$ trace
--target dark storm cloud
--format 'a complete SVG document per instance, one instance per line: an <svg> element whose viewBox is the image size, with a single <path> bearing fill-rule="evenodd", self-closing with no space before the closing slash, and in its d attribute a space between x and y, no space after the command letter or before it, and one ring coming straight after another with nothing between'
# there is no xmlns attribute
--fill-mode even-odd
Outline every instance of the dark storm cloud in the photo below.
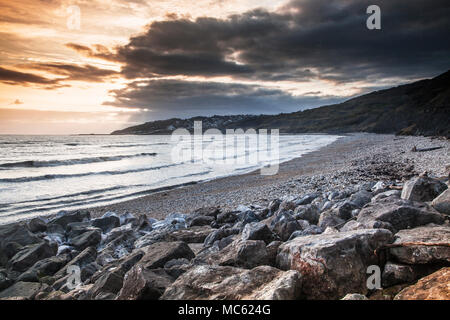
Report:
<svg viewBox="0 0 450 320"><path fill-rule="evenodd" d="M118 77L118 72L112 70L104 69L99 68L91 65L77 65L61 63L36 63L32 64L28 64L19 66L28 69L43 71L48 72L54 74L58 76L64 76L63 81L78 81L97 82L101 82L108 78L114 77Z"/></svg>
<svg viewBox="0 0 450 320"><path fill-rule="evenodd" d="M58 76L54 79L51 79L38 75L32 73L16 71L0 67L0 82L11 85L18 85L27 86L32 85L42 87L46 89L55 89L63 87L69 87L69 85L64 83L64 82L70 81L103 82L105 79L119 76L118 72L112 70L104 69L89 65L78 65L58 63L34 63L32 64L28 64L18 65L19 68L29 70L43 71Z"/></svg>
<svg viewBox="0 0 450 320"><path fill-rule="evenodd" d="M268 80L324 78L340 82L370 79L377 77L402 76L417 77L432 75L446 70L450 65L448 58L450 51L449 33L450 29L450 2L443 0L430 1L426 0L388 0L376 1L382 11L382 30L367 30L366 25L366 8L375 2L362 0L303 0L290 2L281 12L271 12L256 10L232 16L227 19L199 18L194 21L184 19L153 22L145 34L131 38L127 45L119 48L117 59L125 63L123 74L129 78L157 75L193 75L206 76L227 75L236 78L251 78L263 81Z"/></svg>
<svg viewBox="0 0 450 320"><path fill-rule="evenodd" d="M52 88L58 85L58 80L50 79L37 75L29 73L20 72L0 67L0 82L12 85L40 85L44 86L48 88Z"/></svg>
<svg viewBox="0 0 450 320"><path fill-rule="evenodd" d="M318 80L328 80L338 85L359 81L364 82L366 87L382 88L384 79L397 78L405 82L418 78L433 76L450 69L450 18L450 2L446 0L377 0L294 0L276 12L255 10L221 19L204 17L193 20L175 18L152 23L144 33L131 38L127 45L116 48L116 54L85 48L77 48L88 55L113 59L123 64L122 74L129 79L157 77L178 75L203 77L228 76L237 82L248 79L258 82L288 80L294 82ZM219 112L231 110L254 113L287 109L298 110L302 106L315 106L320 99L309 93L306 98L298 98L282 91L268 92L260 87L243 86L238 89L228 84L213 84L214 93L209 85L202 83L167 82L160 80L140 87L133 83L126 89L114 92L116 100L113 105L125 107L150 108L163 112L189 110ZM367 30L367 7L373 4L381 6L382 30Z"/></svg>
<svg viewBox="0 0 450 320"><path fill-rule="evenodd" d="M153 80L146 82L134 82L126 88L113 91L115 102L105 104L121 107L125 106L133 108L150 109L150 115L152 119L169 117L173 116L182 117L201 115L228 114L239 114L257 111L257 113L277 113L294 109L301 109L307 106L317 106L339 101L339 97L327 97L323 98L313 97L297 98L280 90L264 88L259 86L227 83L172 80Z"/></svg>

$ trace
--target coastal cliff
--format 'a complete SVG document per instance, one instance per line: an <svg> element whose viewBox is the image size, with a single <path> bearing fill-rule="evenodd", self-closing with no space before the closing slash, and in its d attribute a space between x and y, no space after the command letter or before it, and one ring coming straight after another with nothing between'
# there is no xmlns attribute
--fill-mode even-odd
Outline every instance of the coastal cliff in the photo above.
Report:
<svg viewBox="0 0 450 320"><path fill-rule="evenodd" d="M214 128L221 130L241 128L245 130L249 128L259 129L276 128L280 129L280 133L335 133L354 132L393 133L405 135L445 136L450 138L450 71L431 79L423 80L389 89L377 91L337 104L285 114L271 115L243 115L227 116L195 117L188 119L172 119L149 122L113 132L113 135L135 134L140 135L169 134L178 128L185 128L192 131L194 121L202 121L203 130Z"/></svg>

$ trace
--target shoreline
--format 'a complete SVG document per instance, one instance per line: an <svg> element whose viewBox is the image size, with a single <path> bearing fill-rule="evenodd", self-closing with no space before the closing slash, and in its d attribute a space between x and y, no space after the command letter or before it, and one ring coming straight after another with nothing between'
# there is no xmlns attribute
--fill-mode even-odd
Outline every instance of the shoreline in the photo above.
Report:
<svg viewBox="0 0 450 320"><path fill-rule="evenodd" d="M265 206L273 199L289 196L297 196L302 193L314 192L319 186L321 190L330 190L346 183L341 178L348 181L350 177L357 183L368 179L367 175L356 174L352 171L370 171L378 164L382 164L388 160L401 166L390 171L399 171L398 176L402 175L411 168L410 175L418 174L426 170L431 174L437 176L445 175L444 168L448 163L442 162L448 159L450 147L448 140L434 139L429 137L403 136L399 137L391 134L353 133L342 134L337 140L322 148L280 164L279 172L275 175L269 176L263 176L259 174L259 169L245 174L223 177L145 195L134 199L88 209L93 217L98 217L107 212L141 214L145 214L149 217L157 219L164 219L167 215L175 212L180 213L190 213L200 208L218 206L225 210L234 210L238 206L244 204L254 204ZM422 147L443 146L443 149L424 153L414 153L410 150L415 146ZM374 172L368 175L374 179L390 178L388 173L383 176L382 172ZM336 173L341 173L344 177L336 177ZM369 158L377 158L373 164ZM358 164L351 163L358 160Z"/></svg>

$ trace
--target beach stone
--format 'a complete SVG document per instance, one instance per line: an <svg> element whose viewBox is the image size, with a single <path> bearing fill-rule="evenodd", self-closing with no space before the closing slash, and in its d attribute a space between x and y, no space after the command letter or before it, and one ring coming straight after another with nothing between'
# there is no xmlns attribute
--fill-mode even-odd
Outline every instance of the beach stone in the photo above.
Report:
<svg viewBox="0 0 450 320"><path fill-rule="evenodd" d="M268 254L266 247L265 242L260 240L243 240L239 239L234 241L216 254L217 257L212 258L212 260L216 260L218 265L229 266L233 266L245 268L249 269L260 265L264 265L269 263L269 259Z"/></svg>
<svg viewBox="0 0 450 320"><path fill-rule="evenodd" d="M3 250L2 252L4 253L6 258L6 262L7 262L15 255L25 247L16 242L9 242L4 245Z"/></svg>
<svg viewBox="0 0 450 320"><path fill-rule="evenodd" d="M345 222L345 220L339 217L339 213L333 210L328 210L321 213L318 224L319 227L324 230L328 227L342 226Z"/></svg>
<svg viewBox="0 0 450 320"><path fill-rule="evenodd" d="M40 279L47 276L52 276L59 270L63 267L71 260L69 254L64 254L62 255L49 257L38 261L19 277L17 281L35 282L39 282Z"/></svg>
<svg viewBox="0 0 450 320"><path fill-rule="evenodd" d="M266 246L268 261L268 265L273 266L275 267L276 263L276 258L280 245L284 242L280 241L273 241Z"/></svg>
<svg viewBox="0 0 450 320"><path fill-rule="evenodd" d="M226 226L224 226L216 230L211 233L206 237L204 242L204 246L208 246L212 245L217 241L230 236L235 235L239 233L239 229L235 228L230 228Z"/></svg>
<svg viewBox="0 0 450 320"><path fill-rule="evenodd" d="M217 229L214 229L209 226L196 226L187 229L183 229L172 232L168 234L167 239L169 241L183 241L187 243L203 243L208 235Z"/></svg>
<svg viewBox="0 0 450 320"><path fill-rule="evenodd" d="M390 248L389 251L393 257L400 262L408 264L424 264L444 262L450 262L450 247L446 246L426 246L418 244L416 245L412 245ZM450 238L450 228L447 226L430 225L406 230L402 230L395 234L395 239L394 244L412 243L416 242L425 243L437 243L448 243Z"/></svg>
<svg viewBox="0 0 450 320"><path fill-rule="evenodd" d="M106 233L113 229L117 227L120 227L120 218L114 215L104 217L95 219L92 220L92 226L96 227L101 229L103 233Z"/></svg>
<svg viewBox="0 0 450 320"><path fill-rule="evenodd" d="M217 215L221 213L221 211L220 207L203 207L194 211L193 214L196 215L196 214L204 216L209 216L214 217L214 220L217 216Z"/></svg>
<svg viewBox="0 0 450 320"><path fill-rule="evenodd" d="M301 275L296 271L282 271L269 266L261 266L248 270L225 266L215 266L202 265L193 268L182 275L172 284L168 287L161 298L161 300L268 300L293 300L299 298L301 286Z"/></svg>
<svg viewBox="0 0 450 320"><path fill-rule="evenodd" d="M13 270L24 272L25 271L38 261L42 259L50 257L55 255L57 251L57 246L52 245L45 241L25 247L10 259L9 264Z"/></svg>
<svg viewBox="0 0 450 320"><path fill-rule="evenodd" d="M297 220L293 218L291 212L283 211L279 211L274 217L270 224L270 229L280 237L284 241L288 240L292 233L298 230L301 230L301 225L297 221Z"/></svg>
<svg viewBox="0 0 450 320"><path fill-rule="evenodd" d="M59 279L66 276L67 274L67 268L72 265L76 265L82 269L91 263L95 262L97 255L97 251L95 247L89 247L85 249L69 262L61 269L54 275L55 279Z"/></svg>
<svg viewBox="0 0 450 320"><path fill-rule="evenodd" d="M350 201L357 207L361 208L365 205L371 201L373 194L370 192L363 190L362 190L355 193L350 196Z"/></svg>
<svg viewBox="0 0 450 320"><path fill-rule="evenodd" d="M394 299L397 300L450 300L450 267L446 267L439 270L421 279L415 284L404 289L397 294Z"/></svg>
<svg viewBox="0 0 450 320"><path fill-rule="evenodd" d="M90 299L103 299L108 300L110 299L101 298L103 295L103 297L107 294L111 294L115 295L121 290L123 283L124 275L120 268L109 272L106 272L96 280L94 284L88 292L87 294Z"/></svg>
<svg viewBox="0 0 450 320"><path fill-rule="evenodd" d="M188 223L189 227L202 226L209 225L216 220L215 219L213 216L207 216L198 214L197 216L191 217L188 218Z"/></svg>
<svg viewBox="0 0 450 320"><path fill-rule="evenodd" d="M47 224L43 219L39 218L34 218L30 220L29 220L27 224L29 230L34 233L43 232L45 232L47 229Z"/></svg>
<svg viewBox="0 0 450 320"><path fill-rule="evenodd" d="M306 220L311 224L317 224L319 220L320 216L320 212L318 207L316 205L310 204L306 204L308 205L301 205L296 207L294 211L294 218L297 219Z"/></svg>
<svg viewBox="0 0 450 320"><path fill-rule="evenodd" d="M195 255L186 243L179 241L174 242L161 242L155 243L142 249L145 253L144 257L141 259L140 263L144 265L148 269L163 268L165 263L173 259L181 258L192 259Z"/></svg>
<svg viewBox="0 0 450 320"><path fill-rule="evenodd" d="M221 213L217 215L216 221L218 224L235 223L238 219L238 212L230 211L222 213Z"/></svg>
<svg viewBox="0 0 450 320"><path fill-rule="evenodd" d="M278 209L278 212L293 210L295 209L296 205L294 201L286 200L285 200L281 202Z"/></svg>
<svg viewBox="0 0 450 320"><path fill-rule="evenodd" d="M416 202L389 197L368 205L362 209L358 216L357 221L369 228L374 227L374 222L380 222L389 223L395 230L399 230L416 227L432 223L440 224L444 223L445 219L443 215L439 213L431 207L424 203Z"/></svg>
<svg viewBox="0 0 450 320"><path fill-rule="evenodd" d="M279 207L281 203L281 200L277 199L273 200L269 203L268 208L271 213L276 213L274 212L278 211Z"/></svg>
<svg viewBox="0 0 450 320"><path fill-rule="evenodd" d="M153 230L153 226L149 219L148 219L147 215L143 214L138 214L134 217L137 218L131 222L131 225L134 230L152 231ZM177 220L172 218L172 215L168 215L163 223L167 225L172 224L176 224ZM184 228L184 220L182 223Z"/></svg>
<svg viewBox="0 0 450 320"><path fill-rule="evenodd" d="M101 239L101 232L98 230L93 230L86 232L79 235L72 239L71 238L70 244L75 248L78 250L83 250L88 247L95 246L96 246L100 243Z"/></svg>
<svg viewBox="0 0 450 320"><path fill-rule="evenodd" d="M64 228L64 230L69 223L78 222L82 222L90 219L90 215L89 211L85 210L77 210L79 211L71 212L65 212L59 213L57 217L54 218L49 221L49 224L57 224Z"/></svg>
<svg viewBox="0 0 450 320"><path fill-rule="evenodd" d="M162 270L149 270L138 264L128 271L123 280L123 286L118 295L117 300L155 300L159 299L166 289L166 288L170 286L173 281L173 279Z"/></svg>
<svg viewBox="0 0 450 320"><path fill-rule="evenodd" d="M241 212L238 216L240 223L241 221L243 225L254 222L259 222L259 219L255 212L251 210L246 210L248 211Z"/></svg>
<svg viewBox="0 0 450 320"><path fill-rule="evenodd" d="M241 237L242 240L261 240L268 244L273 241L278 239L278 236L271 231L267 226L266 224L259 222L254 222L246 225L243 230Z"/></svg>
<svg viewBox="0 0 450 320"><path fill-rule="evenodd" d="M447 189L437 197L433 200L432 205L437 211L443 214L450 215L450 189Z"/></svg>
<svg viewBox="0 0 450 320"><path fill-rule="evenodd" d="M63 244L66 240L66 231L63 227L58 224L48 224L47 227L47 238L52 241L57 242L59 245Z"/></svg>
<svg viewBox="0 0 450 320"><path fill-rule="evenodd" d="M138 236L136 233L130 230L124 233L105 244L104 242L103 246L104 246L101 250L99 255L109 254L113 259L119 259L126 255L130 253L135 249L134 244Z"/></svg>
<svg viewBox="0 0 450 320"><path fill-rule="evenodd" d="M4 272L0 271L0 292L9 287L15 282L7 277L9 276Z"/></svg>
<svg viewBox="0 0 450 320"><path fill-rule="evenodd" d="M358 294L356 293L352 293L354 294L349 294L345 295L345 297L340 300L370 300L364 295Z"/></svg>
<svg viewBox="0 0 450 320"><path fill-rule="evenodd" d="M20 281L6 289L0 292L0 299L23 298L27 300L32 300L36 294L48 286L44 284L33 282L24 282Z"/></svg>
<svg viewBox="0 0 450 320"><path fill-rule="evenodd" d="M352 212L354 210L358 209L358 206L352 202L350 201L346 201L342 203L338 205L337 204L336 210L339 217L344 220L347 220L353 217Z"/></svg>
<svg viewBox="0 0 450 320"><path fill-rule="evenodd" d="M392 262L387 262L384 268L382 275L382 287L389 287L400 284L405 283L410 283L420 277L422 269L421 271L417 266L413 265L400 264Z"/></svg>
<svg viewBox="0 0 450 320"><path fill-rule="evenodd" d="M89 225L91 224L86 222L82 222L80 223L72 223L68 224L67 229L67 238L69 239L73 239L87 232L93 231L97 231L101 233L101 229Z"/></svg>
<svg viewBox="0 0 450 320"><path fill-rule="evenodd" d="M378 194L371 199L371 202L377 202L377 201L385 198L390 197L400 198L401 194L401 191L397 190L390 190L388 191L382 192Z"/></svg>
<svg viewBox="0 0 450 320"><path fill-rule="evenodd" d="M406 182L402 190L401 197L403 199L414 201L423 201L421 202L431 201L448 188L446 184L436 179L424 176L419 176L421 177L416 177Z"/></svg>
<svg viewBox="0 0 450 320"><path fill-rule="evenodd" d="M342 232L350 231L355 230L362 229L366 229L366 227L362 224L354 220L351 220L344 224L344 226L339 230Z"/></svg>
<svg viewBox="0 0 450 320"><path fill-rule="evenodd" d="M289 241L298 237L301 237L306 236L319 234L323 233L323 229L315 225L312 225L303 230L299 230L292 233L288 241Z"/></svg>
<svg viewBox="0 0 450 320"><path fill-rule="evenodd" d="M22 246L24 246L37 243L42 241L42 239L30 232L27 227L25 223L19 222L21 223L16 223L4 225L0 225L0 251L4 250L5 245L11 242L15 242Z"/></svg>
<svg viewBox="0 0 450 320"><path fill-rule="evenodd" d="M382 229L366 229L355 231L316 235L296 238L281 245L278 251L277 260L277 266L283 270L297 270L302 274L303 284L303 292L308 299L339 299L349 292L367 294L366 277L366 271L368 266L381 263L373 251L392 241L392 232Z"/></svg>
<svg viewBox="0 0 450 320"><path fill-rule="evenodd" d="M295 201L295 206L298 206L312 204L310 203L321 195L320 193L311 193L309 194L308 194Z"/></svg>
<svg viewBox="0 0 450 320"><path fill-rule="evenodd" d="M127 224L116 228L111 229L105 236L103 240L102 241L103 244L107 244L112 241L124 235L126 235L129 237L133 237L133 236L137 238L137 232L134 231L131 224Z"/></svg>
<svg viewBox="0 0 450 320"><path fill-rule="evenodd" d="M166 242L170 233L177 230L176 228L172 228L168 227L169 228L163 228L154 230L148 234L144 235L145 236L138 237L134 244L135 249L136 248L142 248L153 244L159 242Z"/></svg>
<svg viewBox="0 0 450 320"><path fill-rule="evenodd" d="M376 194L382 193L386 191L388 187L388 184L383 181L379 181L369 190L371 191L373 195L378 195Z"/></svg>

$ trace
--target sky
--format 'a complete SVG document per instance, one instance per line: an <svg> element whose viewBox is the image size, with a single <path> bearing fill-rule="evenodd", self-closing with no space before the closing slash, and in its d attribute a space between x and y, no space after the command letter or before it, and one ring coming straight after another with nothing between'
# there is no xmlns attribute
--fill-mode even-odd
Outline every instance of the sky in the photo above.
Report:
<svg viewBox="0 0 450 320"><path fill-rule="evenodd" d="M450 2L446 0L178 0L0 0L0 134L59 134L104 133L149 121L178 117L242 114L271 114L296 111L335 103L376 90L436 76L450 69ZM381 30L369 30L365 24L368 18L367 7L374 4L381 8Z"/></svg>

